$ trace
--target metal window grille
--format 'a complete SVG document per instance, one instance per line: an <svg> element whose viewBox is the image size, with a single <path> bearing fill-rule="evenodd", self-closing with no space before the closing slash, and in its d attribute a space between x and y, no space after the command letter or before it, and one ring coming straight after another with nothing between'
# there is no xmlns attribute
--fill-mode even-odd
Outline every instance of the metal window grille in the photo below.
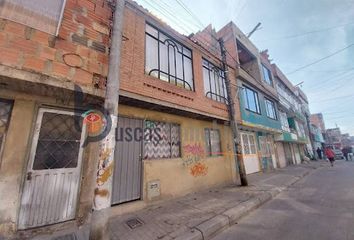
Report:
<svg viewBox="0 0 354 240"><path fill-rule="evenodd" d="M205 129L205 133L206 149L207 156L217 156L222 155L221 148L220 134L219 130L211 129Z"/></svg>
<svg viewBox="0 0 354 240"><path fill-rule="evenodd" d="M227 94L225 80L225 73L219 68L214 65L208 61L204 59L203 60L203 72L204 86L206 97L210 98L217 101L227 103Z"/></svg>
<svg viewBox="0 0 354 240"><path fill-rule="evenodd" d="M174 158L180 157L180 127L178 124L174 124L162 122L152 121L146 120L144 124L144 159Z"/></svg>
<svg viewBox="0 0 354 240"><path fill-rule="evenodd" d="M78 158L80 146L81 130L79 132L75 127L75 116L49 112L44 112L43 115L38 139L37 143L37 147L33 164L33 170L55 169L62 168L75 168L78 164Z"/></svg>
<svg viewBox="0 0 354 240"><path fill-rule="evenodd" d="M192 51L171 37L148 24L146 24L145 44L146 43L145 69L146 73L150 75L178 86L189 90L194 91L193 69L192 60Z"/></svg>
<svg viewBox="0 0 354 240"><path fill-rule="evenodd" d="M13 105L13 101L2 99L0 99L0 167L1 165L1 159L2 151L3 149L6 136L6 133L8 128L10 117Z"/></svg>

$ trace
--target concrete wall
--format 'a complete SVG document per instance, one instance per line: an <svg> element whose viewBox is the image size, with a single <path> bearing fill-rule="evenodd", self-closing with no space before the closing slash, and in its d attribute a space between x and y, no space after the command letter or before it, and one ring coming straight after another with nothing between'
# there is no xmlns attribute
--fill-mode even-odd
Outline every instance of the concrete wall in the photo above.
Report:
<svg viewBox="0 0 354 240"><path fill-rule="evenodd" d="M238 182L238 177L232 151L230 127L210 122L197 120L144 109L120 105L119 107L120 115L135 118L169 122L180 124L181 130L181 157L173 159L151 159L143 161L143 190L144 188L143 197L146 202L147 200L146 191L147 183L156 180L160 180L161 190L161 196L157 199L165 199L183 195L191 192L208 188L213 186L234 183ZM224 156L212 157L206 157L205 152L193 157L197 157L199 161L206 170L202 175L193 175L191 171L194 165L189 163L188 158L192 156L188 151L188 146L197 146L204 150L205 148L204 128L214 128L219 129L221 136L221 149Z"/></svg>
<svg viewBox="0 0 354 240"><path fill-rule="evenodd" d="M0 236L13 236L16 232L20 204L24 179L27 167L35 122L37 118L37 113L39 108L44 105L60 109L65 108L73 109L72 101L65 105L59 103L58 99L21 93L8 90L0 89L0 98L10 99L14 99L14 105L11 116L3 153L0 169ZM59 229L74 225L81 225L89 221L92 207L92 200L96 177L96 160L98 155L97 148L97 144L93 143L86 147L84 151L82 163L81 186L85 186L80 189L78 202L77 215L75 220L35 230L33 232L50 232L54 229ZM27 231L22 237L31 235L32 231Z"/></svg>

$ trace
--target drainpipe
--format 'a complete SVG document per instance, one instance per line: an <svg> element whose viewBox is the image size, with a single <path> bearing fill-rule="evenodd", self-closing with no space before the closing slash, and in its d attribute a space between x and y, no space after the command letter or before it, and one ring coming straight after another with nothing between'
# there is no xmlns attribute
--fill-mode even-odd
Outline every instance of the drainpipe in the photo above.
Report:
<svg viewBox="0 0 354 240"><path fill-rule="evenodd" d="M248 186L248 182L247 180L245 168L243 160L243 156L240 150L239 141L239 139L237 127L237 123L235 119L235 113L234 102L232 96L231 90L230 81L228 78L228 67L226 59L226 51L224 45L224 41L221 37L218 41L219 41L221 52L223 69L225 73L225 85L228 97L228 108L230 124L233 136L233 139L234 159L238 168L240 177L241 185L244 186Z"/></svg>
<svg viewBox="0 0 354 240"><path fill-rule="evenodd" d="M114 6L112 33L111 36L111 43L109 55L109 66L107 80L106 93L104 105L107 114L111 119L112 124L109 131L105 137L101 140L99 148L98 165L94 195L93 208L94 212L93 216L91 234L91 239L108 239L107 232L109 214L105 211L99 211L110 207L111 205L112 188L114 167L114 153L116 143L115 138L115 130L117 125L119 92L120 73L121 51L124 7L125 1L123 0L116 0L112 2Z"/></svg>

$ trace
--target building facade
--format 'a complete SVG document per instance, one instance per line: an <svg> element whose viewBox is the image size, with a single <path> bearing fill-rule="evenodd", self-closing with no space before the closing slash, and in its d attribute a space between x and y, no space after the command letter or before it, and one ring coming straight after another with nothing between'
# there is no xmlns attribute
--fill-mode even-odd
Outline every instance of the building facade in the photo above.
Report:
<svg viewBox="0 0 354 240"><path fill-rule="evenodd" d="M247 37L240 30L235 24L231 22L224 27L218 32L218 36L225 39L225 46L229 53L228 60L229 64L235 66L236 70L238 99L240 103L239 106L241 115L241 119L238 124L240 135L240 141L242 148L243 158L246 169L246 174L273 169L279 166L274 143L274 137L281 132L281 126L278 115L278 96L273 81L273 77L270 63L260 55L259 51Z"/></svg>
<svg viewBox="0 0 354 240"><path fill-rule="evenodd" d="M281 109L276 78L270 62L232 22L218 31L213 30L210 26L197 34L187 37L177 32L131 0L125 1L123 21L120 75L118 126L109 126L112 121L105 113L103 108L109 64L113 7L111 1L101 0L54 0L41 4L26 4L19 0L5 0L0 9L0 190L3 194L0 199L0 237L13 238L28 237L92 223L92 213L95 209L95 196L104 196L110 199L109 216L139 209L157 200L164 200L216 186L239 183L234 147L230 126L228 104L234 105L244 163L248 174L285 166L275 143L286 132L282 127ZM115 128L116 149L102 149L100 144L102 128ZM288 116L289 130L297 130L297 144L302 144L300 117ZM226 42L228 71L224 72L218 40L221 36ZM109 168L104 164L111 152L114 152L114 164ZM102 191L97 187L112 181L108 191ZM227 95L226 78L231 86L231 95Z"/></svg>
<svg viewBox="0 0 354 240"><path fill-rule="evenodd" d="M308 141L305 130L306 120L301 108L301 103L296 94L296 89L293 85L281 71L275 63L272 67L275 78L276 86L279 97L279 116L282 128L282 134L278 135L276 139L279 158L281 162L281 166L283 166L300 163L303 156L305 155L304 148Z"/></svg>
<svg viewBox="0 0 354 240"><path fill-rule="evenodd" d="M95 204L92 200L94 195L106 195L111 199L111 214L120 213L129 206L130 211L140 208L153 201L167 199L215 186L239 182L236 168L227 107L228 98L225 87L225 74L229 74L230 83L236 85L235 70L230 66L230 73L223 73L220 55L209 51L191 39L178 33L132 1L125 1L123 35L121 55L119 113L116 134L116 145L113 169L106 169L97 162L105 159L108 153L103 151L94 136L98 124L107 126L108 120L98 115L86 115L91 108L102 109L105 93L109 54L111 25L113 8L109 1L73 0L55 0L42 6L32 5L26 6L20 1L5 1L0 17L0 83L1 143L0 191L8 193L0 198L0 236L28 236L90 223L92 210ZM99 192L96 187L109 179L113 178L110 192ZM45 13L48 9L54 14L49 18ZM236 108L236 116L241 115Z"/></svg>

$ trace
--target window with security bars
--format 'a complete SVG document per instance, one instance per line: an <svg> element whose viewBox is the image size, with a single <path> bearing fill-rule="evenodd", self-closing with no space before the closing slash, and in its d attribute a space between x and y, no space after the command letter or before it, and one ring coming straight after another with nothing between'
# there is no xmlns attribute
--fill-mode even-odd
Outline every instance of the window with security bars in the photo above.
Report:
<svg viewBox="0 0 354 240"><path fill-rule="evenodd" d="M82 130L78 131L75 126L75 120L78 116L59 113L48 112L44 112L42 118L37 142L37 146L33 163L33 170L57 169L60 168L76 168L78 164L78 159L80 147L81 134ZM82 120L80 116L81 125L82 125Z"/></svg>
<svg viewBox="0 0 354 240"><path fill-rule="evenodd" d="M208 61L204 59L203 60L203 72L204 88L206 96L207 97L217 101L227 103L227 94L225 82L225 73L219 68L214 65Z"/></svg>
<svg viewBox="0 0 354 240"><path fill-rule="evenodd" d="M66 0L52 0L48 1L32 0L0 0L0 18L7 19L33 28L53 35L57 35L58 29L62 16Z"/></svg>
<svg viewBox="0 0 354 240"><path fill-rule="evenodd" d="M222 155L221 148L220 134L219 130L211 129L205 129L205 133L206 151L206 155L209 156L218 156Z"/></svg>
<svg viewBox="0 0 354 240"><path fill-rule="evenodd" d="M144 159L149 159L172 158L176 158L181 156L180 151L180 125L176 124L154 121L146 120L144 123Z"/></svg>
<svg viewBox="0 0 354 240"><path fill-rule="evenodd" d="M194 91L193 71L192 58L192 53L190 49L181 44L171 37L163 33L156 28L146 23L145 45L145 70L148 75L156 77L162 80L183 88Z"/></svg>
<svg viewBox="0 0 354 240"><path fill-rule="evenodd" d="M13 105L13 101L2 99L0 99L0 167L1 165L1 159L2 151L3 149L6 136L6 134L9 124L10 117Z"/></svg>

